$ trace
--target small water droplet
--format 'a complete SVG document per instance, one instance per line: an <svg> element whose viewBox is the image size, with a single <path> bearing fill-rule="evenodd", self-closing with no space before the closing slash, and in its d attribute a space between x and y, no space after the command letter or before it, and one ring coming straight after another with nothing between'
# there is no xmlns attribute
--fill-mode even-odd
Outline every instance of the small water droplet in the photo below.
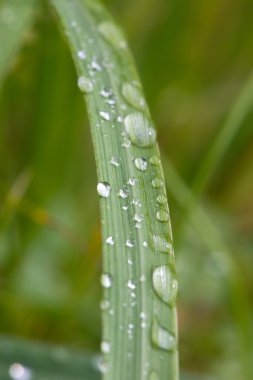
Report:
<svg viewBox="0 0 253 380"><path fill-rule="evenodd" d="M113 166L118 167L120 166L120 164L116 157L112 156L114 157L112 157L110 162Z"/></svg>
<svg viewBox="0 0 253 380"><path fill-rule="evenodd" d="M109 197L111 190L111 185L109 183L105 182L102 182L98 183L97 187L97 191L99 195L100 196L105 198Z"/></svg>
<svg viewBox="0 0 253 380"><path fill-rule="evenodd" d="M123 140L122 147L126 148L126 149L130 148L131 144L131 140L130 140L126 137L124 135Z"/></svg>
<svg viewBox="0 0 253 380"><path fill-rule="evenodd" d="M100 95L105 98L108 98L112 96L112 90L110 88L104 87L103 87L100 92Z"/></svg>
<svg viewBox="0 0 253 380"><path fill-rule="evenodd" d="M105 311L109 309L110 305L110 304L109 300L103 300L100 302L100 306L101 310Z"/></svg>
<svg viewBox="0 0 253 380"><path fill-rule="evenodd" d="M122 116L118 116L117 119L118 124L119 123L123 123L124 120Z"/></svg>
<svg viewBox="0 0 253 380"><path fill-rule="evenodd" d="M113 23L109 22L105 21L107 22L102 22L98 27L99 32L101 33L104 38L114 46L118 48L126 48L127 45L125 40L124 39L122 34L120 31Z"/></svg>
<svg viewBox="0 0 253 380"><path fill-rule="evenodd" d="M126 246L129 248L133 248L134 246L134 242L132 240L128 239L127 241L126 239Z"/></svg>
<svg viewBox="0 0 253 380"><path fill-rule="evenodd" d="M137 158L135 158L134 162L137 169L141 171L146 171L148 163L147 165L147 163L146 159L139 157Z"/></svg>
<svg viewBox="0 0 253 380"><path fill-rule="evenodd" d="M112 236L110 236L106 239L106 243L109 245L113 246L114 244L114 240Z"/></svg>
<svg viewBox="0 0 253 380"><path fill-rule="evenodd" d="M152 370L149 375L148 380L159 380L159 376L158 376L157 372L156 372L153 370Z"/></svg>
<svg viewBox="0 0 253 380"><path fill-rule="evenodd" d="M165 222L169 220L169 215L168 211L164 210L159 210L157 213L157 219L161 222Z"/></svg>
<svg viewBox="0 0 253 380"><path fill-rule="evenodd" d="M143 220L144 219L142 215L135 214L133 218L133 220L139 223L141 223Z"/></svg>
<svg viewBox="0 0 253 380"><path fill-rule="evenodd" d="M86 58L86 54L83 50L79 50L77 54L78 58L82 60L85 60Z"/></svg>
<svg viewBox="0 0 253 380"><path fill-rule="evenodd" d="M130 179L129 177L128 184L133 187L136 186L137 182L138 184L138 179L134 177L131 177Z"/></svg>
<svg viewBox="0 0 253 380"><path fill-rule="evenodd" d="M9 373L10 377L14 380L30 380L32 377L32 373L30 369L24 366L19 363L13 363L9 368Z"/></svg>
<svg viewBox="0 0 253 380"><path fill-rule="evenodd" d="M156 199L159 204L163 205L167 203L167 198L164 194L160 194L156 197L158 198Z"/></svg>
<svg viewBox="0 0 253 380"><path fill-rule="evenodd" d="M156 140L156 132L148 118L141 113L137 112L128 115L124 120L124 123L127 134L133 144L139 147L143 147L143 148L152 146Z"/></svg>
<svg viewBox="0 0 253 380"><path fill-rule="evenodd" d="M140 282L145 282L146 280L146 279L145 275L141 275L139 279Z"/></svg>
<svg viewBox="0 0 253 380"><path fill-rule="evenodd" d="M143 243L143 247L146 248L148 247L148 244L145 240Z"/></svg>
<svg viewBox="0 0 253 380"><path fill-rule="evenodd" d="M99 113L102 118L107 121L109 121L111 118L109 113L104 111L100 111Z"/></svg>
<svg viewBox="0 0 253 380"><path fill-rule="evenodd" d="M178 284L174 273L170 270L169 266L161 266L154 269L152 277L153 282L153 286L158 296L165 302L171 306L175 304L177 295L178 288Z"/></svg>
<svg viewBox="0 0 253 380"><path fill-rule="evenodd" d="M145 109L146 106L145 101L141 92L140 88L139 88L135 85L131 83L124 83L122 87L122 94L125 99L129 104L138 109Z"/></svg>
<svg viewBox="0 0 253 380"><path fill-rule="evenodd" d="M126 211L128 210L128 206L122 206L122 208L125 212Z"/></svg>
<svg viewBox="0 0 253 380"><path fill-rule="evenodd" d="M175 350L176 346L176 340L175 336L166 329L160 325L157 319L155 319L152 324L152 341L155 346L159 348L164 350L169 351Z"/></svg>
<svg viewBox="0 0 253 380"><path fill-rule="evenodd" d="M128 288L133 290L134 288L135 290L136 286L133 281L129 280L127 284Z"/></svg>
<svg viewBox="0 0 253 380"><path fill-rule="evenodd" d="M93 90L93 85L92 81L89 78L82 76L78 78L78 86L80 90L84 93L91 93Z"/></svg>
<svg viewBox="0 0 253 380"><path fill-rule="evenodd" d="M102 353L106 354L110 353L111 347L111 346L110 342L106 341L102 341L101 344L101 349Z"/></svg>
<svg viewBox="0 0 253 380"><path fill-rule="evenodd" d="M159 157L154 155L155 156L152 156L149 160L150 164L155 165L153 166L158 166L161 162L160 158Z"/></svg>
<svg viewBox="0 0 253 380"><path fill-rule="evenodd" d="M98 63L96 59L93 59L91 63L91 67L94 71L101 72L103 70L102 66Z"/></svg>
<svg viewBox="0 0 253 380"><path fill-rule="evenodd" d="M129 195L129 193L128 188L127 190L124 186L121 190L120 188L118 195L123 199L127 198Z"/></svg>
<svg viewBox="0 0 253 380"><path fill-rule="evenodd" d="M133 261L130 259L128 259L128 264L132 266L133 265Z"/></svg>
<svg viewBox="0 0 253 380"><path fill-rule="evenodd" d="M164 183L162 178L157 177L152 180L152 184L153 188L160 188L164 186Z"/></svg>
<svg viewBox="0 0 253 380"><path fill-rule="evenodd" d="M152 242L154 249L162 253L172 253L173 251L172 244L165 239L165 238L158 235L153 235L152 238Z"/></svg>
<svg viewBox="0 0 253 380"><path fill-rule="evenodd" d="M102 273L101 280L101 285L105 288L110 288L112 285L112 276L110 274L106 273L104 273L103 275Z"/></svg>

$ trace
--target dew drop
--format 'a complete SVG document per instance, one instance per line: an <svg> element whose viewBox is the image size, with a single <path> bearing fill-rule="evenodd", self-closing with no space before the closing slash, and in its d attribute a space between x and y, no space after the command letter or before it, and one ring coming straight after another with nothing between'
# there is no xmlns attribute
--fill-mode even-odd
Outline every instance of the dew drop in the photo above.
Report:
<svg viewBox="0 0 253 380"><path fill-rule="evenodd" d="M112 90L110 88L104 87L103 87L100 92L100 95L105 98L108 98L112 96Z"/></svg>
<svg viewBox="0 0 253 380"><path fill-rule="evenodd" d="M106 243L109 245L113 246L114 244L114 240L112 236L110 236L106 239Z"/></svg>
<svg viewBox="0 0 253 380"><path fill-rule="evenodd" d="M178 288L178 284L174 273L170 270L169 266L161 266L154 269L152 277L153 285L155 291L160 298L165 302L171 306L175 304L177 295Z"/></svg>
<svg viewBox="0 0 253 380"><path fill-rule="evenodd" d="M129 192L124 186L121 190L120 188L118 195L123 199L127 198L129 196Z"/></svg>
<svg viewBox="0 0 253 380"><path fill-rule="evenodd" d="M86 54L83 50L79 50L77 54L78 58L82 60L85 60L86 58Z"/></svg>
<svg viewBox="0 0 253 380"><path fill-rule="evenodd" d="M106 273L104 273L103 275L102 273L101 280L101 285L105 288L110 288L112 285L112 276Z"/></svg>
<svg viewBox="0 0 253 380"><path fill-rule="evenodd" d="M148 380L159 380L159 376L158 376L157 372L156 372L152 370L149 374Z"/></svg>
<svg viewBox="0 0 253 380"><path fill-rule="evenodd" d="M146 280L146 279L145 275L141 275L139 279L140 282L145 282Z"/></svg>
<svg viewBox="0 0 253 380"><path fill-rule="evenodd" d="M171 351L175 349L176 347L176 340L175 336L166 329L160 325L157 319L155 319L152 324L152 341L155 346L159 348L167 351Z"/></svg>
<svg viewBox="0 0 253 380"><path fill-rule="evenodd" d="M133 282L134 281L129 280L127 284L128 288L133 290L134 288L135 290L136 286Z"/></svg>
<svg viewBox="0 0 253 380"><path fill-rule="evenodd" d="M161 222L165 222L169 220L169 215L168 211L164 210L159 210L157 213L157 219Z"/></svg>
<svg viewBox="0 0 253 380"><path fill-rule="evenodd" d="M30 380L32 377L32 373L30 369L24 366L19 363L13 363L9 368L9 373L10 377L14 380Z"/></svg>
<svg viewBox="0 0 253 380"><path fill-rule="evenodd" d="M164 238L158 235L153 235L152 237L152 241L154 249L162 253L172 253L173 251L172 246L173 245Z"/></svg>
<svg viewBox="0 0 253 380"><path fill-rule="evenodd" d="M145 240L143 243L143 247L146 248L148 247L148 244Z"/></svg>
<svg viewBox="0 0 253 380"><path fill-rule="evenodd" d="M96 59L94 59L91 63L91 67L94 71L101 72L103 70L102 66L98 63Z"/></svg>
<svg viewBox="0 0 253 380"><path fill-rule="evenodd" d="M118 48L118 47L122 48L126 48L127 45L124 39L122 34L118 28L113 24L110 22L102 22L98 27L99 32L101 33L104 38L114 46Z"/></svg>
<svg viewBox="0 0 253 380"><path fill-rule="evenodd" d="M138 109L144 109L146 106L145 101L139 88L135 85L131 83L124 83L122 87L122 94L125 99L129 104Z"/></svg>
<svg viewBox="0 0 253 380"><path fill-rule="evenodd" d="M100 196L106 198L108 198L110 194L111 190L111 185L109 183L105 182L101 182L99 183L98 183L97 187L97 191L99 195Z"/></svg>
<svg viewBox="0 0 253 380"><path fill-rule="evenodd" d="M148 163L147 165L147 163L146 159L139 157L137 158L135 158L134 163L135 163L135 167L139 170L142 171L146 171Z"/></svg>
<svg viewBox="0 0 253 380"><path fill-rule="evenodd" d="M110 342L106 341L102 341L101 344L101 349L102 353L106 354L110 353L111 347L111 346Z"/></svg>
<svg viewBox="0 0 253 380"><path fill-rule="evenodd" d="M158 198L156 199L159 204L163 205L167 203L167 199L165 195L164 194L160 194L156 197Z"/></svg>
<svg viewBox="0 0 253 380"><path fill-rule="evenodd" d="M123 147L127 149L130 148L131 144L131 140L130 140L125 136L124 135L122 146Z"/></svg>
<svg viewBox="0 0 253 380"><path fill-rule="evenodd" d="M110 305L110 304L109 300L103 300L100 302L100 306L101 310L105 311L109 309Z"/></svg>
<svg viewBox="0 0 253 380"><path fill-rule="evenodd" d="M120 166L120 164L116 157L112 157L112 158L110 162L113 166L118 167Z"/></svg>
<svg viewBox="0 0 253 380"><path fill-rule="evenodd" d="M127 134L133 144L139 147L143 147L143 148L152 146L156 140L156 132L152 124L147 117L145 117L141 112L137 112L128 115L124 120L124 123Z"/></svg>
<svg viewBox="0 0 253 380"><path fill-rule="evenodd" d="M99 113L102 118L107 121L109 121L111 118L109 113L104 111L100 111Z"/></svg>
<svg viewBox="0 0 253 380"><path fill-rule="evenodd" d="M128 239L127 241L126 239L126 246L129 248L133 248L134 246L134 242L132 240Z"/></svg>
<svg viewBox="0 0 253 380"><path fill-rule="evenodd" d="M160 188L164 186L164 183L162 178L157 177L153 179L152 182L152 187L155 188Z"/></svg>
<svg viewBox="0 0 253 380"><path fill-rule="evenodd" d="M131 177L130 179L129 177L128 184L133 187L136 186L137 182L138 184L138 179L134 177Z"/></svg>
<svg viewBox="0 0 253 380"><path fill-rule="evenodd" d="M78 86L80 90L84 93L91 93L93 90L93 85L92 81L89 78L82 76L78 78Z"/></svg>
<svg viewBox="0 0 253 380"><path fill-rule="evenodd" d="M152 156L149 160L150 164L155 165L153 166L158 166L161 162L160 158L154 155L155 156Z"/></svg>
<svg viewBox="0 0 253 380"><path fill-rule="evenodd" d="M133 220L137 222L137 223L141 223L143 220L143 216L141 215L135 214L133 218Z"/></svg>

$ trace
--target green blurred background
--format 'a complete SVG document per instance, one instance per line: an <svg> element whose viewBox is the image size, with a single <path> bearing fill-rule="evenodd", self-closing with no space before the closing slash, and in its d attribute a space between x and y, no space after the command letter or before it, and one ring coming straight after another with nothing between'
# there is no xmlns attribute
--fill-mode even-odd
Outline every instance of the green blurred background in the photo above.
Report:
<svg viewBox="0 0 253 380"><path fill-rule="evenodd" d="M252 380L253 376L253 245L253 107L249 106L231 143L222 147L224 154L205 186L194 187L196 175L201 184L201 163L225 123L244 87L249 83L253 64L253 0L215 0L211 2L196 0L108 0L104 2L126 33L138 67L152 115L157 125L158 135L167 183L175 241L175 248L180 287L179 304L180 354L181 368L200 374L211 374L216 379ZM26 35L23 47L2 84L0 98L0 333L98 351L101 331L99 303L101 296L99 281L101 266L101 242L95 165L87 117L82 97L76 86L76 75L68 48L58 29L54 14L44 2L36 12L34 23ZM188 207L190 195L185 186L196 191L197 202Z"/></svg>

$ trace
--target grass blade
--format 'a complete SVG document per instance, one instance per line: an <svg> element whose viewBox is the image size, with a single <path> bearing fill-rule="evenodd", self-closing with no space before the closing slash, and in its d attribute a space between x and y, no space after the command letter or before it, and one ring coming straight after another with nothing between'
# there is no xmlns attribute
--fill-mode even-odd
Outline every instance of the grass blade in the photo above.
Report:
<svg viewBox="0 0 253 380"><path fill-rule="evenodd" d="M32 20L33 13L36 1L34 0L10 0L6 1L0 1L0 47L1 45L0 54L0 81L9 68L15 55L19 49L24 37L24 35L28 28Z"/></svg>
<svg viewBox="0 0 253 380"><path fill-rule="evenodd" d="M165 192L163 176L154 128L142 92L140 82L124 37L101 5L95 1L72 0L51 0L59 15L72 48L72 52L79 76L78 85L85 95L91 126L99 184L98 189L102 219L103 245L103 267L102 284L104 288L103 313L103 339L101 347L104 354L104 363L103 367L104 379L112 380L141 379L178 379L177 326L176 309L175 305L177 284L175 277L174 257L168 207Z"/></svg>

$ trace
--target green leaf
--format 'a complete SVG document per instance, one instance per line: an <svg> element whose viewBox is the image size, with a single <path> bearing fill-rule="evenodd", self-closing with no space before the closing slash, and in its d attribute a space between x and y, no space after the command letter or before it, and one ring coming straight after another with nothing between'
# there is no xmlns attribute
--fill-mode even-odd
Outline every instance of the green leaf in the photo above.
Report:
<svg viewBox="0 0 253 380"><path fill-rule="evenodd" d="M0 54L0 81L8 70L13 60L23 41L26 32L33 18L34 11L36 0L7 0L9 1L2 0L0 3L0 47L1 45Z"/></svg>
<svg viewBox="0 0 253 380"><path fill-rule="evenodd" d="M175 305L177 284L175 276L174 256L170 223L163 176L156 139L156 135L143 94L140 82L124 36L98 1L68 0L51 0L63 25L70 45L79 76L78 83L80 89L84 94L87 105L96 160L100 201L103 243L103 273L101 281L104 288L104 298L102 303L103 323L103 338L101 346L104 356L104 379L117 380L165 379L178 380L177 325L176 309ZM167 304L167 297L160 296L172 290L174 297Z"/></svg>

